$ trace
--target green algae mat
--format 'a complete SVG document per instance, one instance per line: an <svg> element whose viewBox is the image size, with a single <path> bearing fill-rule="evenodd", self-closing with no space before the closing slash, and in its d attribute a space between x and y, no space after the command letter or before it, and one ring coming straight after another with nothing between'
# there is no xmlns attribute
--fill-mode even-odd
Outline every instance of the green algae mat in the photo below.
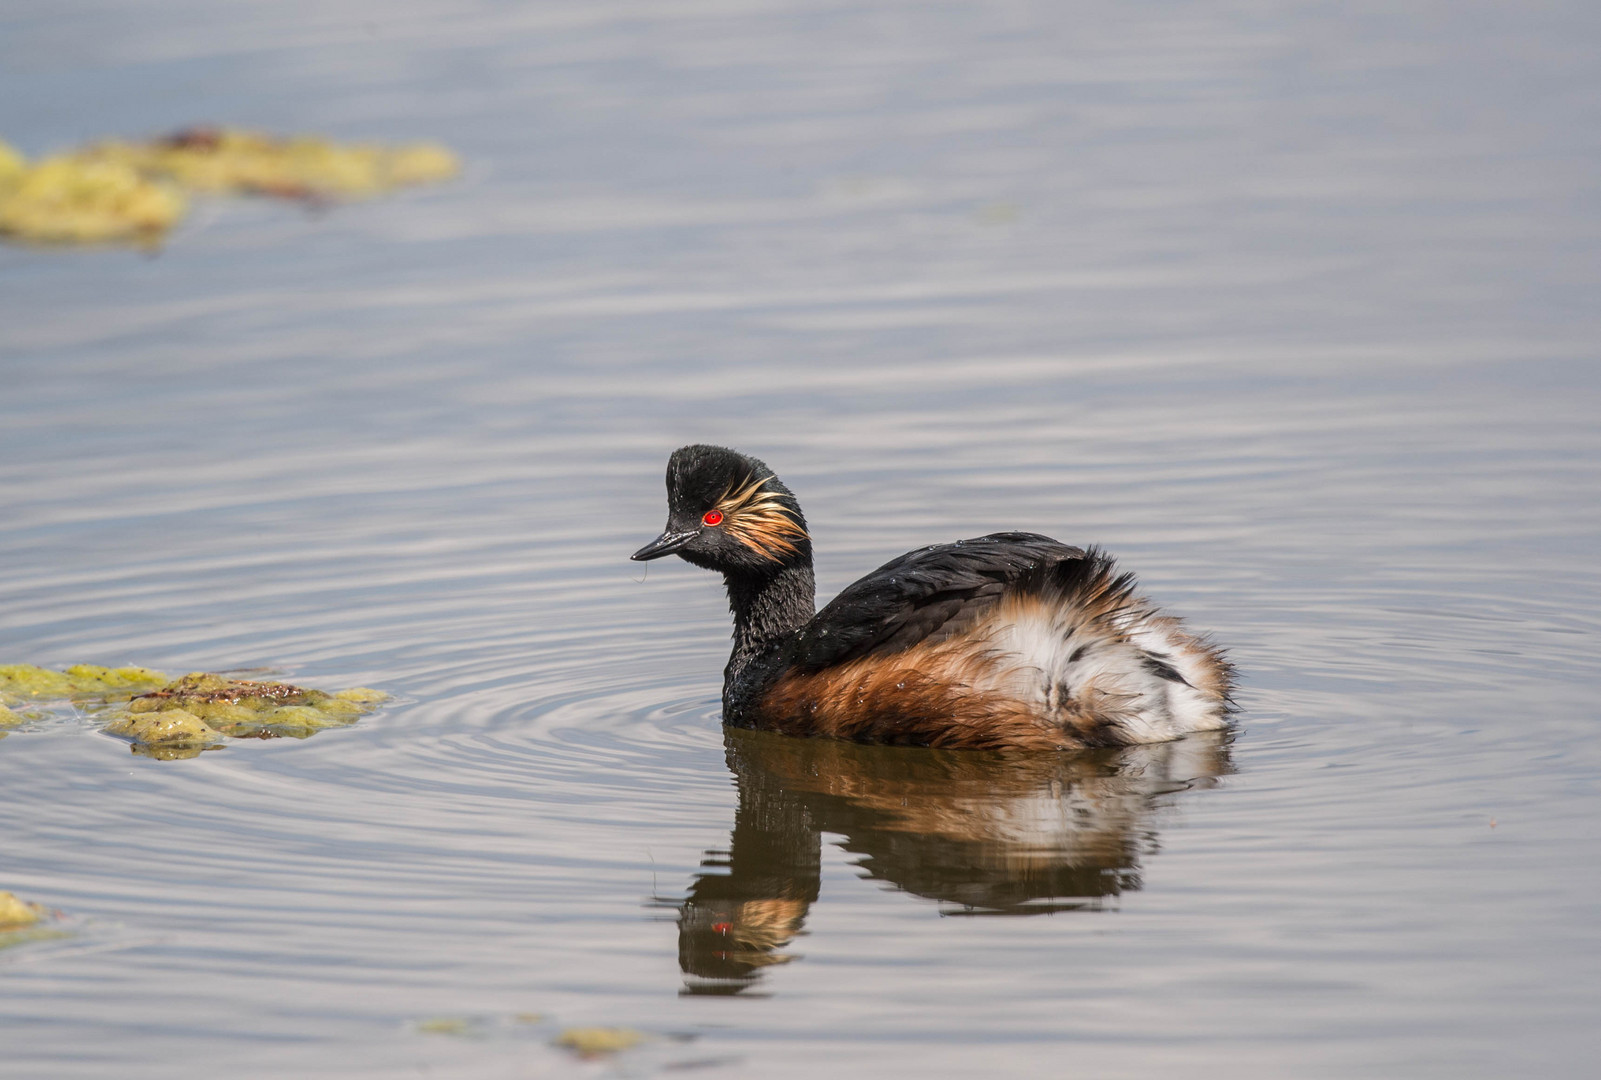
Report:
<svg viewBox="0 0 1601 1080"><path fill-rule="evenodd" d="M177 679L145 668L75 665L59 671L30 665L0 665L0 739L9 729L56 714L64 705L91 718L105 732L131 741L133 752L163 759L189 758L237 739L306 738L322 730L351 725L388 699L383 692L359 687L332 693L278 682L239 679L211 673L192 673Z"/></svg>

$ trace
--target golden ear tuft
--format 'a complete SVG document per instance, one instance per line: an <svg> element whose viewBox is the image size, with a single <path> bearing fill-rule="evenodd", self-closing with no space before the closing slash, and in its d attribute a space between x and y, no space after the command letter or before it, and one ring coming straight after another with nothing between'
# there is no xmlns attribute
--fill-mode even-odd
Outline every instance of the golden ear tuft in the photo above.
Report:
<svg viewBox="0 0 1601 1080"><path fill-rule="evenodd" d="M734 485L717 501L716 508L724 514L723 527L748 547L769 560L776 562L799 551L798 541L808 539L807 533L786 508L781 494L766 487L766 477L753 475Z"/></svg>

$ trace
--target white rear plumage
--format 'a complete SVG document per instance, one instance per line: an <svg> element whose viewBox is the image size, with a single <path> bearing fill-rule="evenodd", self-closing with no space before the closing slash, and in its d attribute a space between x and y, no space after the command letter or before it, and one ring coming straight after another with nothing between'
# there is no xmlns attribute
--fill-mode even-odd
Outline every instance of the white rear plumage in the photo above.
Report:
<svg viewBox="0 0 1601 1080"><path fill-rule="evenodd" d="M993 671L1007 683L1010 692L1034 701L1042 716L1081 730L1088 715L1100 719L1106 742L1132 744L1163 742L1192 732L1223 729L1227 724L1227 665L1210 644L1184 631L1176 618L1165 616L1143 598L1131 597L1113 581L1103 576L1084 587L1065 591L1032 591L1009 594L975 628L995 655Z"/></svg>

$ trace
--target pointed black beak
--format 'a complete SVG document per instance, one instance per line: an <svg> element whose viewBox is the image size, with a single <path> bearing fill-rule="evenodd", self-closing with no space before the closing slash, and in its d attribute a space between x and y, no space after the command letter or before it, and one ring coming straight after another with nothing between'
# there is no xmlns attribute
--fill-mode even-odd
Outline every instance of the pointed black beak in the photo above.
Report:
<svg viewBox="0 0 1601 1080"><path fill-rule="evenodd" d="M630 558L635 561L647 561L662 557L676 552L685 546L699 534L695 531L679 533L667 531L660 536L634 553Z"/></svg>

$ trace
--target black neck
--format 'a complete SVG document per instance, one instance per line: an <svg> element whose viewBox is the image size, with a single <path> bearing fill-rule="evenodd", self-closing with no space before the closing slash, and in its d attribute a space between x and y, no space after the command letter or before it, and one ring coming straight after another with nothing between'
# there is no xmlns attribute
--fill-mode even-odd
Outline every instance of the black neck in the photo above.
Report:
<svg viewBox="0 0 1601 1080"><path fill-rule="evenodd" d="M732 679L764 648L792 633L808 622L815 614L815 579L810 559L806 558L769 573L748 574L725 573L725 580L734 621L733 650L725 676Z"/></svg>

